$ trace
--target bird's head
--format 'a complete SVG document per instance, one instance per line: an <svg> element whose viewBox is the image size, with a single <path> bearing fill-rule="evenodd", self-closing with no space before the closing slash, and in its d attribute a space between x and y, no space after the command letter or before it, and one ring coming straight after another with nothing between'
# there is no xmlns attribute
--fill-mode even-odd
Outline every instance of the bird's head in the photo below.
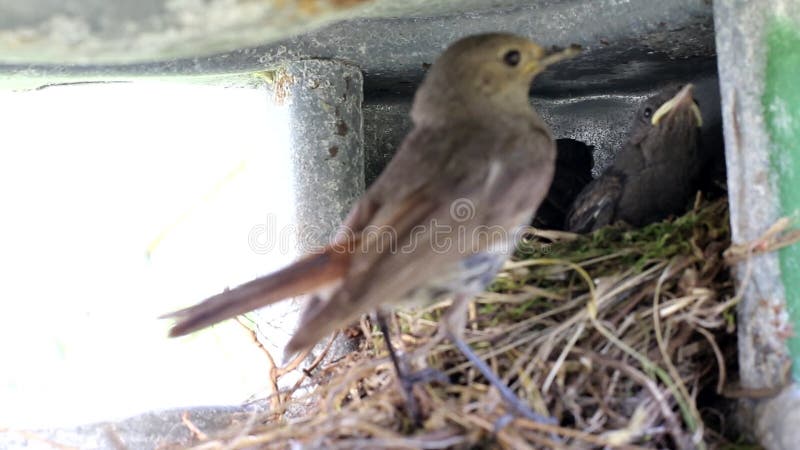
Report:
<svg viewBox="0 0 800 450"><path fill-rule="evenodd" d="M644 110L652 112L649 118L650 124L657 127L670 127L674 122L681 121L692 124L697 127L702 127L703 121L701 112L697 104L694 99L694 87L691 83L679 88L674 88L668 89L653 98L652 104L645 107L657 106L656 110L648 109Z"/></svg>
<svg viewBox="0 0 800 450"><path fill-rule="evenodd" d="M700 128L703 122L701 111L693 96L694 88L692 84L687 84L683 86L671 86L646 100L637 113L636 123L631 133L633 143L640 145L646 153L655 149L662 149L666 152L665 156L669 157L671 153L686 148L692 148L699 135ZM655 158L659 155L648 155Z"/></svg>
<svg viewBox="0 0 800 450"><path fill-rule="evenodd" d="M530 110L528 95L531 83L535 76L550 65L573 56L580 51L575 47L551 53L529 39L511 34L493 33L466 37L452 44L432 65L416 95L412 114L417 122L425 118L433 119L446 112L450 115L468 114L483 111L486 115L499 110L520 111Z"/></svg>

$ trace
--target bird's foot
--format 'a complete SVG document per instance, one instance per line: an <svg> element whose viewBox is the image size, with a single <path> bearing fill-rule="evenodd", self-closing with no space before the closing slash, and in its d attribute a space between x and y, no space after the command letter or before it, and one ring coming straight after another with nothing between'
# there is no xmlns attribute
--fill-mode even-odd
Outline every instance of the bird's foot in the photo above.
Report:
<svg viewBox="0 0 800 450"><path fill-rule="evenodd" d="M451 341L461 352L499 392L501 396L510 408L513 416L521 417L539 423L553 425L557 424L557 419L542 415L535 412L524 402L520 399L514 393L491 369L481 358L476 355L466 342L452 333L448 333ZM513 418L509 419L504 416L495 423L495 427L503 427L509 423Z"/></svg>
<svg viewBox="0 0 800 450"><path fill-rule="evenodd" d="M448 377L442 372L432 368L427 368L412 372L406 370L398 365L395 366L397 377L405 398L407 411L413 421L415 426L421 426L423 422L423 415L420 407L414 394L414 386L420 384L425 384L433 382L448 383L449 381Z"/></svg>
<svg viewBox="0 0 800 450"><path fill-rule="evenodd" d="M376 316L379 327L384 336L385 341L390 358L395 368L396 375L403 392L405 398L407 411L416 426L422 426L422 412L413 391L416 384L438 381L445 384L449 381L446 375L442 372L432 368L428 368L417 371L412 371L408 369L406 359L393 347L389 334L389 327L385 316L379 310L376 314Z"/></svg>

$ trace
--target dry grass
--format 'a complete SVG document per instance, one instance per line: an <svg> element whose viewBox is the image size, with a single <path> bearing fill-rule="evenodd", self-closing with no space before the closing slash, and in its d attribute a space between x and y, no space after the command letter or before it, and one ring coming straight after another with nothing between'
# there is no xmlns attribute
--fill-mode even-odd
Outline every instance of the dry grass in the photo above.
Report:
<svg viewBox="0 0 800 450"><path fill-rule="evenodd" d="M471 309L467 340L535 411L558 418L560 426L549 426L506 417L506 405L450 344L428 342L447 304L396 316L402 339L394 339L418 367L432 367L447 373L452 383L416 385L416 394L426 418L422 429L412 426L381 336L366 320L361 324L365 338L359 351L331 364L321 365L306 375L318 385L308 393L286 392L272 398L271 413L255 417L224 435L198 440L196 448L324 448L328 449L507 448L701 448L721 445L726 413L714 413L717 398L732 376L727 371L735 361L735 305L737 301L723 254L730 244L726 201L705 202L683 217L637 230L609 228L586 237L547 232L533 237Z"/></svg>

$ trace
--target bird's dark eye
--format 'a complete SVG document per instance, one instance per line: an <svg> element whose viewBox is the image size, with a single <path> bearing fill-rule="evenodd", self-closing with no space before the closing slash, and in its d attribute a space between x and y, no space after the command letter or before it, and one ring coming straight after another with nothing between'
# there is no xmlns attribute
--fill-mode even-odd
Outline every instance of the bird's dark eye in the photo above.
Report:
<svg viewBox="0 0 800 450"><path fill-rule="evenodd" d="M506 52L503 58L504 63L512 67L517 66L521 59L521 53L517 50L511 50Z"/></svg>
<svg viewBox="0 0 800 450"><path fill-rule="evenodd" d="M653 112L652 108L648 107L644 109L643 114L644 118L648 119L652 117Z"/></svg>

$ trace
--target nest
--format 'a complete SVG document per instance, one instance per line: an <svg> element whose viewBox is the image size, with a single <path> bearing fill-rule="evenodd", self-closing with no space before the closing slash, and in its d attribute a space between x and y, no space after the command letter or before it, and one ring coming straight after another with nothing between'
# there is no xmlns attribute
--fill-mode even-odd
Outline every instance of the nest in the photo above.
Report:
<svg viewBox="0 0 800 450"><path fill-rule="evenodd" d="M712 202L698 202L686 216L634 230L611 226L587 236L550 232L534 233L487 291L473 302L465 338L514 391L538 413L558 418L560 425L546 425L510 416L502 399L447 341L433 342L437 321L449 305L442 303L420 311L396 313L394 342L417 367L430 367L445 373L450 381L415 385L415 393L424 415L424 424L415 427L409 416L381 335L365 318L353 331L365 335L358 350L338 360L305 368L304 381L314 381L314 388L273 395L269 413L262 413L225 435L198 443L199 448L441 449L446 448L701 448L725 443L726 416L719 400L735 363L735 306L737 299L723 252L731 246L726 199ZM273 370L274 385L286 369Z"/></svg>

